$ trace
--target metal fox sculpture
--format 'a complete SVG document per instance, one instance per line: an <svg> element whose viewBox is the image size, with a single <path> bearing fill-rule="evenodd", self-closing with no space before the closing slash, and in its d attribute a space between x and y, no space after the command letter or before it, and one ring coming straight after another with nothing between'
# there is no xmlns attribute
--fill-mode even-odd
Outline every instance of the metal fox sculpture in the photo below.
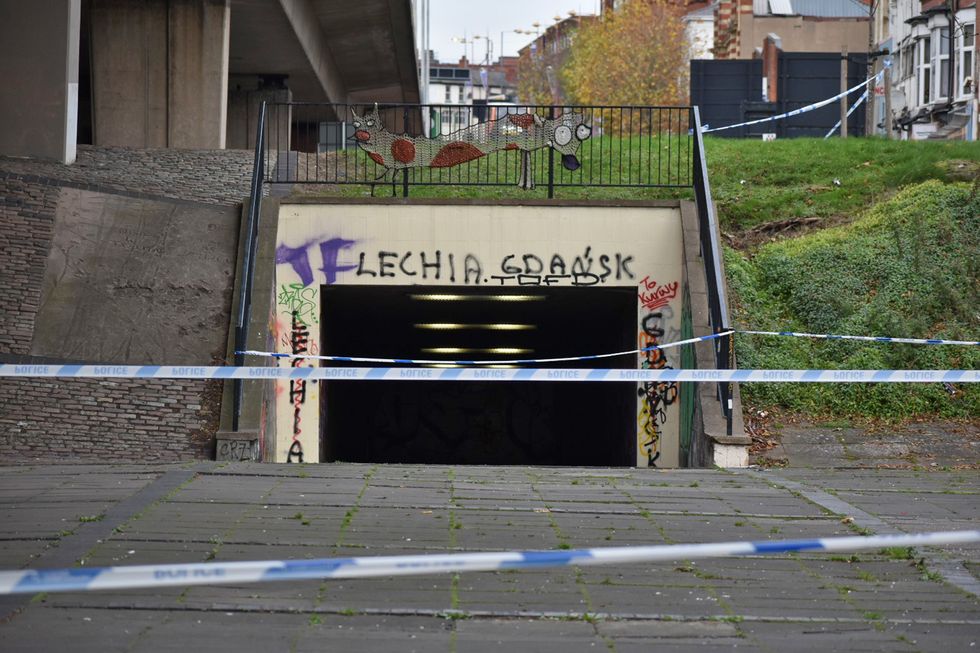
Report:
<svg viewBox="0 0 980 653"><path fill-rule="evenodd" d="M550 147L562 155L562 165L569 170L577 170L581 165L576 155L581 142L591 137L591 127L585 123L584 115L576 113L565 113L554 119L543 118L534 113L508 114L498 119L475 124L445 135L429 138L395 134L385 129L376 106L362 117L353 111L354 141L377 164L385 168L380 178L396 170L419 167L443 168L459 165L497 151L516 150L521 152L519 187L529 189L534 188L530 155L533 150Z"/></svg>

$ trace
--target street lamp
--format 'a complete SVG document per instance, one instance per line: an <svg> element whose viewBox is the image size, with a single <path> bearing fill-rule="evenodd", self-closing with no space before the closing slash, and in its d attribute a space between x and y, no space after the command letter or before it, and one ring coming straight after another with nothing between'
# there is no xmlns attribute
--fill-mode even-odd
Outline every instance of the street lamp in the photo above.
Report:
<svg viewBox="0 0 980 653"><path fill-rule="evenodd" d="M475 35L471 38L475 41L476 40L482 39L486 41L486 49L485 64L490 66L492 58L492 41L489 36Z"/></svg>
<svg viewBox="0 0 980 653"><path fill-rule="evenodd" d="M526 32L521 29L513 29L509 30L505 30L501 31L500 40L500 46L499 57L501 58L505 56L504 41L504 35L507 33L523 34Z"/></svg>
<svg viewBox="0 0 980 653"><path fill-rule="evenodd" d="M460 37L455 36L451 38L453 42L462 44L464 46L464 50L463 57L466 58L466 45L469 44L471 49L469 61L470 59L471 63L474 58L474 50L473 52L474 41L472 38Z"/></svg>

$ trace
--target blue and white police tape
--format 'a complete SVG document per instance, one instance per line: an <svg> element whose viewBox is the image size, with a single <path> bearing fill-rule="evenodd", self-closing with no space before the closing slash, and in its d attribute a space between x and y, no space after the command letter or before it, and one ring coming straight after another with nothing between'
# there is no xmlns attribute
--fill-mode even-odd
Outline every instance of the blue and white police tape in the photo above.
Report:
<svg viewBox="0 0 980 653"><path fill-rule="evenodd" d="M591 360L638 354L655 350L660 350L712 340L732 334L735 330L728 330L714 334L631 350L604 354L562 357L554 358L494 360L443 360L363 357L330 355L315 355L267 352L248 350L235 352L238 354L277 358L322 360L340 362L352 362L406 364L481 365L524 364L533 364L576 361L581 360Z"/></svg>
<svg viewBox="0 0 980 653"><path fill-rule="evenodd" d="M868 96L868 92L866 89L858 100L849 108L845 116L849 118L854 111L862 104L864 103ZM838 120L825 136L824 139L829 139L841 126L841 120Z"/></svg>
<svg viewBox="0 0 980 653"><path fill-rule="evenodd" d="M550 567L643 563L802 552L838 552L893 547L937 546L980 542L980 530L841 537L794 540L757 541L617 547L556 551L520 551L335 558L304 560L226 562L8 571L0 573L0 594L143 588L297 580L389 577L411 575L543 568Z"/></svg>
<svg viewBox="0 0 980 653"><path fill-rule="evenodd" d="M508 368L324 367L147 366L93 365L30 365L2 364L0 368L0 377L22 377L200 379L278 379L383 381L388 380L443 381L626 382L769 382L922 383L980 383L980 370L804 370L656 369Z"/></svg>
<svg viewBox="0 0 980 653"><path fill-rule="evenodd" d="M874 76L833 97L821 101L795 110L774 116L764 118L721 127L709 128L702 128L702 133L707 133L720 131L758 124L782 119L798 115L819 109L843 98L864 87L870 82L876 82L883 74L883 70Z"/></svg>
<svg viewBox="0 0 980 653"><path fill-rule="evenodd" d="M741 330L736 333L759 335L784 336L836 340L849 340L875 342L934 345L956 345L975 346L980 345L980 341L904 338L872 336L862 336L827 334L815 334L802 332Z"/></svg>

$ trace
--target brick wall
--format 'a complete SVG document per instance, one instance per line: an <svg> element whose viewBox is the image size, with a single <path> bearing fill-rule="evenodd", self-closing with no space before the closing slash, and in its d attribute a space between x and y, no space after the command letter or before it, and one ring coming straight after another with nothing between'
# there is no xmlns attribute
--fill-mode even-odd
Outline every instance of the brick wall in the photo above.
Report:
<svg viewBox="0 0 980 653"><path fill-rule="evenodd" d="M0 461L52 460L142 462L172 462L212 457L220 404L220 382L196 380L89 379L44 379L0 378Z"/></svg>
<svg viewBox="0 0 980 653"><path fill-rule="evenodd" d="M12 179L0 178L0 353L29 354L35 317L38 307L48 248L51 239L58 191L49 186Z"/></svg>
<svg viewBox="0 0 980 653"><path fill-rule="evenodd" d="M77 162L69 166L58 163L0 157L0 361L29 362L34 328L61 187L80 188L135 197L178 199L229 206L239 205L248 194L253 153L242 151L142 150L80 146ZM212 457L222 392L220 382L155 380L23 379L0 379L0 461L52 460L171 461ZM227 321L215 329L227 329Z"/></svg>
<svg viewBox="0 0 980 653"><path fill-rule="evenodd" d="M732 59L739 58L741 43L740 29L742 20L750 20L753 15L753 5L752 0L721 0L715 9L715 31L714 54L716 59Z"/></svg>

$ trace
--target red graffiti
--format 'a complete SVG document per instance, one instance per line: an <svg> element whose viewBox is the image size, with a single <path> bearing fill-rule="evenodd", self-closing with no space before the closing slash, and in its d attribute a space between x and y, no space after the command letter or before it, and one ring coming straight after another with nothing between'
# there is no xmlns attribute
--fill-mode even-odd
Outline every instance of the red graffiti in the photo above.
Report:
<svg viewBox="0 0 980 653"><path fill-rule="evenodd" d="M679 286L679 282L675 281L661 286L647 275L641 282L641 286L638 294L641 302L645 308L652 310L667 305L670 301L676 297Z"/></svg>

